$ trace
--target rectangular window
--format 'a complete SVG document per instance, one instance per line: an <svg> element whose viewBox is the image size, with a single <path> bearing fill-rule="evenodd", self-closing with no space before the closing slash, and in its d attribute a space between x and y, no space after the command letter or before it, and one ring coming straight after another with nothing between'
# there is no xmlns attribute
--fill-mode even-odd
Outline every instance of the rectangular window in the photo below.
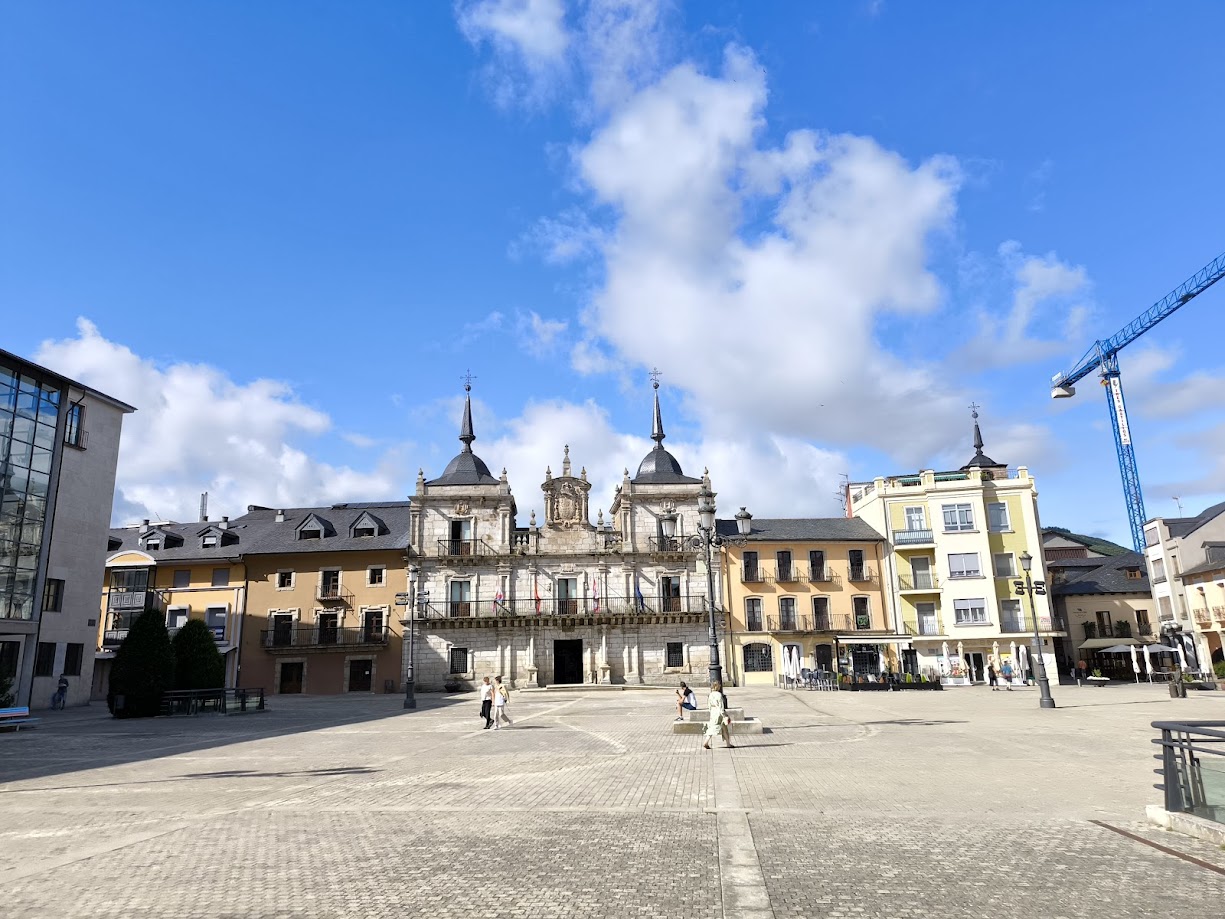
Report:
<svg viewBox="0 0 1225 919"><path fill-rule="evenodd" d="M213 634L214 639L218 641L224 641L225 637L226 623L228 616L228 611L227 607L222 606L218 607L210 607L206 608L205 617L205 623Z"/></svg>
<svg viewBox="0 0 1225 919"><path fill-rule="evenodd" d="M227 566L226 568L216 568L212 570L211 586L215 587L224 587L229 586L230 570Z"/></svg>
<svg viewBox="0 0 1225 919"><path fill-rule="evenodd" d="M277 572L276 577L276 585L278 590L283 590L292 589L294 585L294 571L282 570Z"/></svg>
<svg viewBox="0 0 1225 919"><path fill-rule="evenodd" d="M791 597L779 598L780 630L794 631L796 627L796 615L795 598Z"/></svg>
<svg viewBox="0 0 1225 919"><path fill-rule="evenodd" d="M465 647L451 647L449 654L449 665L450 673L455 674L463 674L468 672L468 649Z"/></svg>
<svg viewBox="0 0 1225 919"><path fill-rule="evenodd" d="M215 548L218 544L218 536L214 533L206 533L202 538L202 548Z"/></svg>
<svg viewBox="0 0 1225 919"><path fill-rule="evenodd" d="M988 620L986 612L985 599L954 600L955 624L960 625L971 625L986 624Z"/></svg>
<svg viewBox="0 0 1225 919"><path fill-rule="evenodd" d="M788 582L792 580L792 552L784 550L776 552L777 577L779 581Z"/></svg>
<svg viewBox="0 0 1225 919"><path fill-rule="evenodd" d="M852 598L854 621L854 625L857 630L868 630L872 628L869 597L864 596L857 596Z"/></svg>
<svg viewBox="0 0 1225 919"><path fill-rule="evenodd" d="M666 668L683 668L684 664L683 643L679 642L666 642Z"/></svg>
<svg viewBox="0 0 1225 919"><path fill-rule="evenodd" d="M363 526L361 527L356 527L353 532L354 537L359 538L365 538L374 537L376 534L373 526Z"/></svg>
<svg viewBox="0 0 1225 919"><path fill-rule="evenodd" d="M862 581L866 580L866 573L864 565L864 552L861 550L850 550L848 553L849 567L849 577L851 581Z"/></svg>
<svg viewBox="0 0 1225 919"><path fill-rule="evenodd" d="M68 643L66 646L63 674L69 676L81 676L84 645L81 643Z"/></svg>
<svg viewBox="0 0 1225 919"><path fill-rule="evenodd" d="M1126 579L1133 580L1138 580L1142 579L1142 571L1137 567L1129 567L1125 569Z"/></svg>
<svg viewBox="0 0 1225 919"><path fill-rule="evenodd" d="M81 448L85 448L86 442L84 424L85 411L84 406L78 403L69 405L65 430L64 442L69 445Z"/></svg>
<svg viewBox="0 0 1225 919"><path fill-rule="evenodd" d="M176 630L182 628L186 623L189 617L189 607L181 606L168 608L166 618L167 628Z"/></svg>
<svg viewBox="0 0 1225 919"><path fill-rule="evenodd" d="M317 528L307 528L299 531L298 538L300 540L317 540L321 538L322 534L321 530Z"/></svg>
<svg viewBox="0 0 1225 919"><path fill-rule="evenodd" d="M756 582L760 580L759 570L759 557L757 552L753 551L746 551L743 555L743 580L746 582Z"/></svg>
<svg viewBox="0 0 1225 919"><path fill-rule="evenodd" d="M972 507L969 503L963 504L949 504L941 506L945 532L972 531L974 529Z"/></svg>
<svg viewBox="0 0 1225 919"><path fill-rule="evenodd" d="M161 549L162 543L161 537L148 537L145 542L145 549L148 551L157 551Z"/></svg>
<svg viewBox="0 0 1225 919"><path fill-rule="evenodd" d="M1152 573L1154 582L1160 582L1165 580L1165 572L1164 561L1159 558L1151 560Z"/></svg>
<svg viewBox="0 0 1225 919"><path fill-rule="evenodd" d="M40 642L37 645L33 676L38 677L48 677L53 676L56 643Z"/></svg>
<svg viewBox="0 0 1225 919"><path fill-rule="evenodd" d="M681 590L681 578L672 576L660 577L661 610L665 612L678 612L682 611Z"/></svg>
<svg viewBox="0 0 1225 919"><path fill-rule="evenodd" d="M383 586L385 579L385 567L377 566L368 568L368 578L367 582L368 586Z"/></svg>
<svg viewBox="0 0 1225 919"><path fill-rule="evenodd" d="M1015 556L1010 553L1002 553L993 555L994 571L995 577L1003 578L1016 577Z"/></svg>
<svg viewBox="0 0 1225 919"><path fill-rule="evenodd" d="M826 580L825 573L825 555L823 550L813 550L809 552L810 580L816 582L820 582Z"/></svg>
<svg viewBox="0 0 1225 919"><path fill-rule="evenodd" d="M831 622L830 611L830 601L828 597L822 596L813 598L814 629L818 631L832 631L833 627Z"/></svg>
<svg viewBox="0 0 1225 919"><path fill-rule="evenodd" d="M1000 599L1001 619L1001 631L1006 632L1023 632L1027 630L1022 613L1020 599Z"/></svg>
<svg viewBox="0 0 1225 919"><path fill-rule="evenodd" d="M178 569L173 571L173 588L178 589L189 588L191 580L191 570Z"/></svg>
<svg viewBox="0 0 1225 919"><path fill-rule="evenodd" d="M1153 633L1148 610L1137 610L1136 612L1138 631L1140 635L1148 635Z"/></svg>
<svg viewBox="0 0 1225 919"><path fill-rule="evenodd" d="M47 578L45 582L42 606L44 612L57 612L62 611L64 581L60 579Z"/></svg>
<svg viewBox="0 0 1225 919"><path fill-rule="evenodd" d="M750 598L745 600L746 624L746 631L762 631L762 602L760 598Z"/></svg>
<svg viewBox="0 0 1225 919"><path fill-rule="evenodd" d="M1159 541L1159 528L1157 527L1147 528L1144 532L1145 540L1145 546L1150 547L1157 544Z"/></svg>
<svg viewBox="0 0 1225 919"><path fill-rule="evenodd" d="M981 576L978 553L952 553L948 555L950 578L968 578Z"/></svg>
<svg viewBox="0 0 1225 919"><path fill-rule="evenodd" d="M926 522L924 506L908 506L904 510L906 525L906 530L922 530L926 529L925 520Z"/></svg>
<svg viewBox="0 0 1225 919"><path fill-rule="evenodd" d="M989 530L997 532L1010 531L1011 529L1007 505L1002 502L987 503L988 525Z"/></svg>

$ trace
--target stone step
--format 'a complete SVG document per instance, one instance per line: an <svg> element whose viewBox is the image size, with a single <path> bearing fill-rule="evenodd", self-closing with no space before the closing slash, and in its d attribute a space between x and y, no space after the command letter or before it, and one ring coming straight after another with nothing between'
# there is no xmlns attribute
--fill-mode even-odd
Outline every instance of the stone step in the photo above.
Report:
<svg viewBox="0 0 1225 919"><path fill-rule="evenodd" d="M756 734L764 734L764 724L757 719L753 718L747 718L740 720L733 720L728 727L731 735ZM706 727L705 722L692 721L679 722L673 721L672 726L672 734L702 735Z"/></svg>
<svg viewBox="0 0 1225 919"><path fill-rule="evenodd" d="M704 723L708 720L709 716L708 710L687 710L682 713L685 720L691 722L695 721ZM725 710L733 721L741 721L745 720L744 708L729 708Z"/></svg>

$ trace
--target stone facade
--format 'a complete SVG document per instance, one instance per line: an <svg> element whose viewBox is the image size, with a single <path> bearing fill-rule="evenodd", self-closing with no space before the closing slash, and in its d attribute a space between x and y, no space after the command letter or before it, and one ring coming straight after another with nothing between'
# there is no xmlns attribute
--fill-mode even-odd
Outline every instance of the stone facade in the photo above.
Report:
<svg viewBox="0 0 1225 919"><path fill-rule="evenodd" d="M589 518L589 483L583 468L576 475L566 446L558 477L547 468L541 487L545 519L518 526L516 502L504 470L495 478L470 446L475 439L467 403L461 430L462 451L439 477L429 481L419 472L411 513L410 605L403 624L416 635L411 665L416 686L427 690L478 682L482 676L499 674L520 687L567 683L670 683L677 679L705 683L709 656L706 556L698 535L698 496L710 490L709 477L688 478L663 446L664 435L656 396L653 447L632 479L626 469L605 521L602 511L594 525ZM410 672L410 647L405 643L404 679Z"/></svg>

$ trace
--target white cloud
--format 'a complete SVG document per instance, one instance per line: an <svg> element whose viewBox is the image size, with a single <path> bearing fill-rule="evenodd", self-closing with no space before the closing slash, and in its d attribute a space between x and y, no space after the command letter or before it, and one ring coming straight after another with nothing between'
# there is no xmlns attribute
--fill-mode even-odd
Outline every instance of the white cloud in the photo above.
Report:
<svg viewBox="0 0 1225 919"><path fill-rule="evenodd" d="M568 328L568 322L561 320L545 319L534 311L520 312L517 318L517 332L520 346L531 355L537 357L544 357L557 347Z"/></svg>
<svg viewBox="0 0 1225 919"><path fill-rule="evenodd" d="M79 318L76 338L42 342L35 360L137 407L138 411L125 419L120 451L115 502L117 523L143 517L185 520L197 519L199 494L206 490L217 513L241 513L248 503L287 505L390 498L403 493L395 451L384 452L373 469L363 471L313 460L302 445L331 431L332 421L326 414L301 403L287 383L262 379L237 383L217 368L203 364L175 363L161 366L102 336L93 322Z"/></svg>
<svg viewBox="0 0 1225 919"><path fill-rule="evenodd" d="M1220 413L1225 404L1221 394L1225 391L1225 372L1200 370L1171 380L1169 372L1182 366L1182 350L1176 346L1140 345L1120 356L1123 385L1129 408L1129 413L1155 419L1183 418L1204 413Z"/></svg>
<svg viewBox="0 0 1225 919"><path fill-rule="evenodd" d="M565 25L566 10L562 0L472 0L457 4L457 19L462 35L475 46L489 44L494 56L484 72L492 93L499 105L506 106L517 104L536 105L553 96L557 81L564 76L570 37Z"/></svg>

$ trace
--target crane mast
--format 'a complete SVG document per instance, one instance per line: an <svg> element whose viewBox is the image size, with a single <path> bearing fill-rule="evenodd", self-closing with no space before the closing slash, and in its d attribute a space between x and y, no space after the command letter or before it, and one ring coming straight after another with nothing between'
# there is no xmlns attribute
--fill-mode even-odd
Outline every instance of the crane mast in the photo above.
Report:
<svg viewBox="0 0 1225 919"><path fill-rule="evenodd" d="M1057 374L1052 378L1052 398L1069 398L1075 394L1074 384L1097 369L1106 392L1134 548L1141 553L1144 547L1143 526L1147 519L1123 393L1118 358L1119 351L1225 276L1225 253L1197 272L1110 338L1095 342L1071 371Z"/></svg>

